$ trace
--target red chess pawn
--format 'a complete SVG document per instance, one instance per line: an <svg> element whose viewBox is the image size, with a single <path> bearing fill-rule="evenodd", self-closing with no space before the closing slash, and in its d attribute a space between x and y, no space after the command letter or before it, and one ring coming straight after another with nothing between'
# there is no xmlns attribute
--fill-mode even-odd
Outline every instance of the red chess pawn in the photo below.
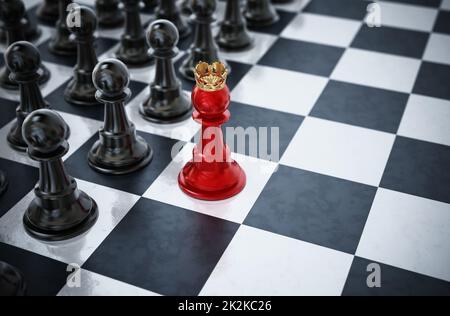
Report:
<svg viewBox="0 0 450 316"><path fill-rule="evenodd" d="M230 101L230 94L226 83L227 71L222 63L218 62L211 65L201 62L195 67L196 86L192 93L192 100L195 110L193 114L193 119L202 125L202 133L200 141L193 149L193 159L185 165L178 177L179 186L185 193L195 198L205 200L222 200L236 195L245 187L246 177L244 172L237 162L230 158L230 150L224 142L221 125L229 120L230 114L228 108Z"/></svg>

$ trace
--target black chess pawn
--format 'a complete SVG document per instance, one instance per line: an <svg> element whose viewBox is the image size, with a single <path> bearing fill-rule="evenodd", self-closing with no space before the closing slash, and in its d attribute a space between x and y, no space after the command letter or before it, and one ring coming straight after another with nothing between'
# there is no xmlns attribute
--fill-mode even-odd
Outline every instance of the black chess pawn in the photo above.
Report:
<svg viewBox="0 0 450 316"><path fill-rule="evenodd" d="M149 27L147 33L147 39L152 50L152 53L155 59L155 73L154 80L150 85L150 94L147 100L141 105L140 112L143 117L150 121L158 123L172 123L184 120L191 116L192 106L189 96L181 90L181 83L176 76L173 63L173 59L178 53L176 46L179 38L176 26L168 20L156 20Z"/></svg>
<svg viewBox="0 0 450 316"><path fill-rule="evenodd" d="M22 126L25 119L31 112L39 109L48 108L48 104L44 100L40 89L37 82L39 77L37 72L41 61L38 49L31 43L24 41L19 41L10 45L5 53L5 61L7 66L11 73L10 76L14 81L18 83L20 92L20 102L16 112L16 119L11 128L7 136L7 140L10 146L15 149L21 151L25 151L28 147L22 135Z"/></svg>
<svg viewBox="0 0 450 316"><path fill-rule="evenodd" d="M293 2L293 0L270 0L273 2L271 3L278 4L287 4Z"/></svg>
<svg viewBox="0 0 450 316"><path fill-rule="evenodd" d="M219 50L212 34L211 25L215 20L213 16L216 8L216 0L192 0L192 7L194 14L194 18L193 20L195 29L195 33L194 41L189 50L189 55L184 61L180 68L180 73L186 78L195 82L194 70L195 66L201 61L206 62L211 64L217 61L224 60L219 57ZM231 71L230 67L226 66L229 71Z"/></svg>
<svg viewBox="0 0 450 316"><path fill-rule="evenodd" d="M78 23L68 23L68 27L71 33L74 34L77 45L77 63L74 69L73 77L67 86L64 93L64 97L67 102L76 105L90 106L99 104L95 97L96 89L92 81L92 73L95 66L98 62L94 46L94 33L97 27L97 19L93 10L84 6L75 6L68 14L67 21L73 21Z"/></svg>
<svg viewBox="0 0 450 316"><path fill-rule="evenodd" d="M42 32L41 28L32 20L30 20L28 14L25 12L23 16L20 21L20 27L21 27L24 38L25 39L32 42L36 40L41 36ZM0 42L3 43L7 43L7 32L3 22L1 22L0 25Z"/></svg>
<svg viewBox="0 0 450 316"><path fill-rule="evenodd" d="M158 6L159 2L159 0L142 0L142 2L144 6L143 10L146 12L153 13L154 9Z"/></svg>
<svg viewBox="0 0 450 316"><path fill-rule="evenodd" d="M49 25L55 25L59 17L58 6L58 0L44 0L37 10L36 13L37 18L42 22L43 22Z"/></svg>
<svg viewBox="0 0 450 316"><path fill-rule="evenodd" d="M162 0L156 10L156 15L155 13L157 19L165 19L170 21L177 27L180 38L185 38L190 34L191 30L189 26L186 21L182 17L180 11L177 6L176 0Z"/></svg>
<svg viewBox="0 0 450 316"><path fill-rule="evenodd" d="M57 55L68 56L72 56L77 54L77 47L76 43L73 39L67 25L67 18L68 12L67 8L72 4L72 0L58 0L59 5L58 8L59 14L59 18L56 25L56 31L49 43L49 51Z"/></svg>
<svg viewBox="0 0 450 316"><path fill-rule="evenodd" d="M239 50L244 49L248 47L252 44L252 39L248 32L245 20L242 13L240 4L240 0L227 0L225 16L223 22L221 23L220 30L216 38L218 45L222 48L230 50Z"/></svg>
<svg viewBox="0 0 450 316"><path fill-rule="evenodd" d="M0 261L0 297L22 296L26 295L27 286L22 273L16 268L5 262Z"/></svg>
<svg viewBox="0 0 450 316"><path fill-rule="evenodd" d="M191 5L191 0L181 0L179 5L181 9L181 13L185 15L189 16L193 13Z"/></svg>
<svg viewBox="0 0 450 316"><path fill-rule="evenodd" d="M126 14L125 19L126 21L124 33L121 38L119 49L116 53L116 57L130 67L139 67L148 65L154 61L148 51L149 48L146 42L143 28L141 23L140 12L140 0L122 0Z"/></svg>
<svg viewBox="0 0 450 316"><path fill-rule="evenodd" d="M8 182L5 174L1 169L0 171L0 195L1 195L6 191L8 184Z"/></svg>
<svg viewBox="0 0 450 316"><path fill-rule="evenodd" d="M99 26L103 28L115 28L123 25L125 19L123 12L119 7L120 1L118 0L96 0L95 5L98 18Z"/></svg>
<svg viewBox="0 0 450 316"><path fill-rule="evenodd" d="M262 27L271 25L275 23L279 20L279 17L273 6L269 0L247 0L247 5L245 11L245 17L247 21L248 26L255 27Z"/></svg>
<svg viewBox="0 0 450 316"><path fill-rule="evenodd" d="M151 160L153 156L153 151L143 138L137 135L134 124L128 120L124 105L127 99L131 96L131 92L128 87L130 78L127 68L122 62L116 59L106 59L98 64L93 73L93 81L98 91L96 96L99 101L105 104L105 119L104 124L99 132L100 138L93 146L90 151L88 157L89 165L95 170L102 173L118 175L130 173L145 167Z"/></svg>
<svg viewBox="0 0 450 316"><path fill-rule="evenodd" d="M16 42L24 40L25 38L23 31L23 27L22 20L25 14L25 6L21 0L0 1L0 17L3 21L7 37L7 47ZM16 90L20 87L17 82L10 78L10 71L8 67L4 67L0 74L0 86L6 89ZM38 71L39 76L38 83L42 84L48 81L50 77L50 73L46 67L40 63Z"/></svg>
<svg viewBox="0 0 450 316"><path fill-rule="evenodd" d="M34 190L35 196L24 214L23 221L26 231L35 238L47 241L57 241L75 237L87 231L95 222L98 216L98 209L95 201L85 193L77 188L77 182L66 172L62 158L69 151L69 145L66 139L66 124L59 114L46 108L31 113L24 122L22 130L24 138L28 145L28 153L31 159L39 162L40 175L38 183Z"/></svg>

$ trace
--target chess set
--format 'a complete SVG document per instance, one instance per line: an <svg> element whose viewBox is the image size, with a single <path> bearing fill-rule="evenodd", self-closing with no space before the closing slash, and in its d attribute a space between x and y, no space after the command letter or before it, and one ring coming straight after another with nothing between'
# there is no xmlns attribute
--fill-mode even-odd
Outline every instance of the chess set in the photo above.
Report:
<svg viewBox="0 0 450 316"><path fill-rule="evenodd" d="M450 295L450 0L271 0L195 0L191 1L83 0L0 0L0 103L0 256L1 284L10 284L2 293L59 296L96 295L203 296L348 295ZM196 142L208 126L219 127L219 155L227 161L215 164L206 161ZM222 131L229 128L268 129L268 134L256 133L259 146L224 146ZM366 24L369 4L376 5L380 26ZM259 144L269 137L268 149ZM264 152L276 148L277 156Z"/></svg>

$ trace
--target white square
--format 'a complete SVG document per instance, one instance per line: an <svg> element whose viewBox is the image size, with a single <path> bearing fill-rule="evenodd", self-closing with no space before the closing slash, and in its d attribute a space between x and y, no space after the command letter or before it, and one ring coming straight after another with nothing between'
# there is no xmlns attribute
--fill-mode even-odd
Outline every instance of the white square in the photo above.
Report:
<svg viewBox="0 0 450 316"><path fill-rule="evenodd" d="M418 71L420 67L421 61L416 59L391 55L383 53L373 52L351 48L346 50L333 72L330 78L352 83L391 90L409 93L412 91Z"/></svg>
<svg viewBox="0 0 450 316"><path fill-rule="evenodd" d="M444 280L450 281L450 205L448 204L411 195L379 188L374 201L361 238L356 254L359 256Z"/></svg>
<svg viewBox="0 0 450 316"><path fill-rule="evenodd" d="M399 128L398 134L404 136L442 144L450 146L450 101L429 97L411 94Z"/></svg>
<svg viewBox="0 0 450 316"><path fill-rule="evenodd" d="M33 190L29 193L4 215L0 219L0 242L10 244L30 251L68 264L71 263L81 266L91 255L139 199L139 196L85 181L76 179L79 189L90 195L97 203L99 214L97 221L89 231L77 237L65 241L55 242L42 242L30 236L26 233L22 223L23 215L29 204L35 196Z"/></svg>
<svg viewBox="0 0 450 316"><path fill-rule="evenodd" d="M441 7L441 9L446 10L450 10L450 0L442 0Z"/></svg>
<svg viewBox="0 0 450 316"><path fill-rule="evenodd" d="M300 40L322 44L346 47L350 45L361 26L361 22L347 19L331 17L321 15L306 13L297 16L284 30L280 36L296 40Z"/></svg>
<svg viewBox="0 0 450 316"><path fill-rule="evenodd" d="M92 119L86 118L71 114L57 111L59 113L69 126L72 131L68 140L69 144L69 149L68 154L64 155L63 160L67 160L71 155L99 130L103 123ZM10 147L7 141L7 136L15 120L13 120L0 129L0 148L4 148L5 150L0 151L0 156L7 159L33 166L38 166L38 163L30 159L27 153L15 150Z"/></svg>
<svg viewBox="0 0 450 316"><path fill-rule="evenodd" d="M182 192L178 185L178 175L185 163L192 159L192 149L194 144L188 143L169 165L153 183L143 196L155 200L198 212L238 223L242 223L263 189L270 177L277 167L276 163L271 162L237 154L232 154L233 159L237 161L246 173L247 181L245 188L237 195L231 198L220 201L205 201L192 198Z"/></svg>
<svg viewBox="0 0 450 316"><path fill-rule="evenodd" d="M303 295L341 295L353 258L351 255L250 227L246 226L241 226L226 250L199 295L254 296Z"/></svg>
<svg viewBox="0 0 450 316"><path fill-rule="evenodd" d="M80 287L70 287L66 284L60 291L57 296L158 296L159 294L134 286L130 284L113 279L90 271L83 269L79 269L80 276Z"/></svg>
<svg viewBox="0 0 450 316"><path fill-rule="evenodd" d="M139 112L140 105L148 98L151 89L147 87L126 106L126 109L129 120L135 124L137 130L170 138L189 142L200 129L201 125L196 122L190 116L183 121L172 124L158 124L150 122L144 119ZM190 99L190 94L186 92L189 97Z"/></svg>
<svg viewBox="0 0 450 316"><path fill-rule="evenodd" d="M308 5L311 1L312 0L294 0L289 3L283 4L274 4L275 8L280 9L286 11L297 13Z"/></svg>
<svg viewBox="0 0 450 316"><path fill-rule="evenodd" d="M384 26L389 26L415 30L428 32L432 30L438 13L437 9L430 8L412 5L379 1L381 12L381 24Z"/></svg>
<svg viewBox="0 0 450 316"><path fill-rule="evenodd" d="M290 166L328 175L375 186L379 184L392 147L395 139L395 135L340 123L325 120L311 117L306 117L281 159L281 163Z"/></svg>
<svg viewBox="0 0 450 316"><path fill-rule="evenodd" d="M250 32L250 35L253 39L253 45L247 49L241 52L233 52L221 51L220 54L221 58L238 62L243 63L252 64L256 64L266 53L271 47L276 40L278 38L274 35L255 32Z"/></svg>
<svg viewBox="0 0 450 316"><path fill-rule="evenodd" d="M244 103L274 110L287 112L300 115L307 115L312 108L327 84L328 79L318 76L291 71L256 65L251 69L232 92L232 100L238 102Z"/></svg>
<svg viewBox="0 0 450 316"><path fill-rule="evenodd" d="M429 39L424 55L423 59L427 61L435 62L439 63L450 64L450 36L444 34L432 33Z"/></svg>

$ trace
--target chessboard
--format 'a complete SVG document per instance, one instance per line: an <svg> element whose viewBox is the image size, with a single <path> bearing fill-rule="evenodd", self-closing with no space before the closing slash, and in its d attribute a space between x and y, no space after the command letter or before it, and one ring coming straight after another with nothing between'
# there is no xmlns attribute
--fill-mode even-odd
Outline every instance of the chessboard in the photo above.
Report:
<svg viewBox="0 0 450 316"><path fill-rule="evenodd" d="M139 106L148 95L155 67L130 68L132 97L125 107L138 132L154 149L153 161L146 168L128 175L114 176L97 173L87 165L87 155L103 122L104 108L73 106L64 101L63 92L72 74L76 59L53 56L47 48L53 29L41 23L42 34L35 43L52 77L41 89L45 99L71 127L70 150L63 158L69 174L75 178L80 188L96 200L99 210L97 223L84 235L66 241L47 243L32 238L23 230L22 217L33 196L39 173L36 163L8 146L6 136L14 120L19 94L0 88L0 169L6 172L9 188L0 199L0 259L20 269L28 284L28 295L364 295L450 295L450 0L393 0L377 1L381 9L381 27L369 27L365 21L369 0L294 0L291 4L275 5L280 18L273 26L249 29L255 41L251 49L240 53L220 52L231 68L228 83L231 92L230 119L226 127L279 127L279 159L269 159L246 148L232 154L246 172L247 184L241 193L230 199L214 202L196 200L184 194L177 184L177 175L189 158L200 126L191 119L176 124L160 125L148 122L139 115ZM100 60L114 56L123 29L98 29L96 48ZM178 69L192 41L192 35L179 42L180 53L174 63ZM28 17L33 20L39 0L26 0ZM225 10L225 1L218 1L216 16L220 22ZM141 20L146 25L154 19L152 12L142 12ZM79 276L79 285L65 282L74 272ZM194 84L179 77L188 93ZM93 1L81 0L77 2L93 7ZM173 157L172 148L183 148Z"/></svg>

